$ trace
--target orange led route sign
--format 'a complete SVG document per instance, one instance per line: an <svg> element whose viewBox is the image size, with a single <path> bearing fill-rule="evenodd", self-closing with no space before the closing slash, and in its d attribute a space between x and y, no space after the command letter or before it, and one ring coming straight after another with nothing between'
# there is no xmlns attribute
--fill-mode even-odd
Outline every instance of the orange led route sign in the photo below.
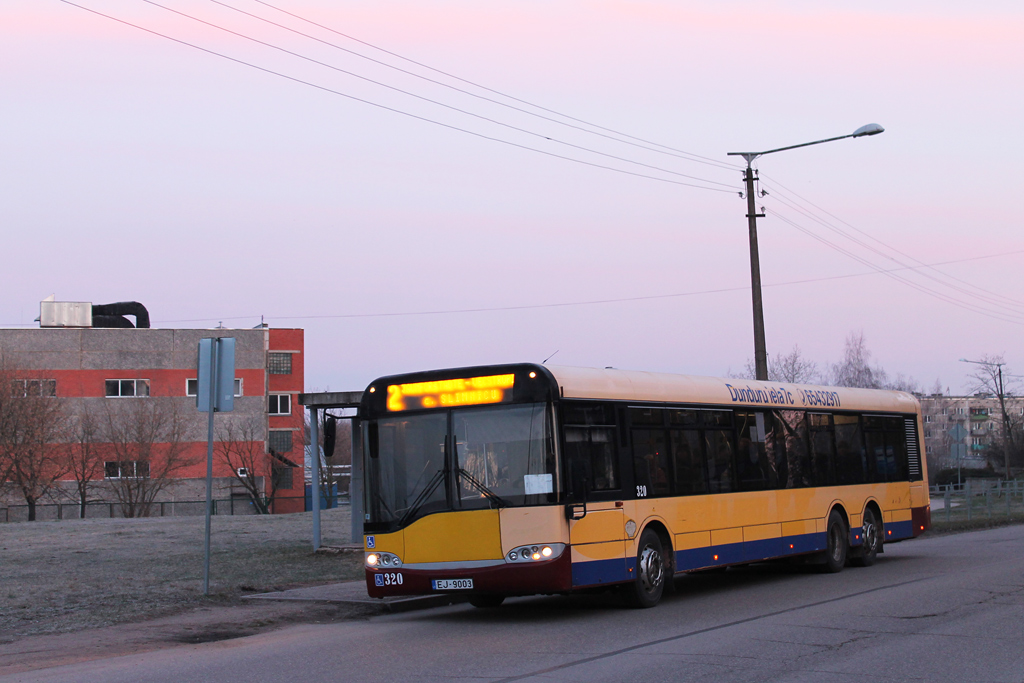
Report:
<svg viewBox="0 0 1024 683"><path fill-rule="evenodd" d="M452 407L498 403L511 401L515 374L497 375L391 385L387 386L387 410L391 412L442 407Z"/></svg>

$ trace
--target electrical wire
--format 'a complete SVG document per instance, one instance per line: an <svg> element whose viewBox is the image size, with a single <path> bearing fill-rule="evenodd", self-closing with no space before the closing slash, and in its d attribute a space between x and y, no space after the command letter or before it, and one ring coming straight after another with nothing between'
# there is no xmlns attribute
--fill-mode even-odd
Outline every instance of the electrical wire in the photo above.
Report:
<svg viewBox="0 0 1024 683"><path fill-rule="evenodd" d="M579 150L657 171L728 188L735 192L734 184L721 182L690 175L596 150L555 138L510 124L423 96L321 61L247 35L166 6L152 0L141 0L143 2L216 29L327 68L402 94L466 115L522 133Z"/></svg>
<svg viewBox="0 0 1024 683"><path fill-rule="evenodd" d="M870 239L888 249L920 265L925 266L923 262L909 254L879 239L831 213L802 196L775 179L769 179L769 182L781 188L800 201ZM994 292L945 272L941 271L936 268L930 269L942 276L953 280L1003 301L1008 304L1016 306L1024 306L1023 301Z"/></svg>
<svg viewBox="0 0 1024 683"><path fill-rule="evenodd" d="M910 266L906 262L893 257L824 220L801 208L783 198L776 196L776 200L782 204L796 211L867 250L900 266ZM937 277L928 272L917 270L918 274L942 287L946 287L969 297L974 297L998 308L1009 308L1016 314L1024 313L1024 305L1018 304L1007 304L984 294L978 294L957 284L952 284ZM911 257L906 257L920 265L920 261ZM890 247L894 251L901 253L894 248Z"/></svg>
<svg viewBox="0 0 1024 683"><path fill-rule="evenodd" d="M300 84L378 108L487 140L556 158L592 167L675 185L731 194L736 191L679 181L641 173L571 157L485 134L392 107L311 82L194 44L113 16L68 0L58 1L116 22L235 63Z"/></svg>
<svg viewBox="0 0 1024 683"><path fill-rule="evenodd" d="M732 170L742 170L742 166L720 161L625 133L580 119L508 94L458 76L404 56L306 18L298 14L283 9L264 0L252 0L257 3L304 22L415 65L480 89L581 124L636 141L648 144L683 155L690 160Z"/></svg>
<svg viewBox="0 0 1024 683"><path fill-rule="evenodd" d="M677 293L542 304L533 304L509 306L378 313L308 315L302 316L266 316L276 320L348 319L355 318L385 318L516 311L598 305L678 298L743 291L750 291L749 285ZM872 266L869 272L845 274L764 284L762 288L771 288L847 279L896 272L914 268L903 267L886 270L880 270ZM164 324L234 320L250 320L261 317L258 315L246 316L222 316L207 318L167 320L156 321ZM944 261L930 265L946 265L1001 257L1023 252L1000 253Z"/></svg>
<svg viewBox="0 0 1024 683"><path fill-rule="evenodd" d="M553 123L634 147L688 161L705 164L732 171L743 170L740 166L712 160L686 152L669 151L673 148L660 149L651 146L659 143L649 143L643 144L604 133L560 120L443 82L394 65L320 38L239 8L218 0L208 0L212 3L284 30L382 66L430 83L503 107ZM365 42L280 9L274 8L289 15L338 34L355 41L380 49ZM412 60L406 60L423 67L492 92L497 92L483 86L472 83ZM547 111L551 111L537 105L526 103L530 106ZM384 50L383 51L405 60L405 58ZM559 116L575 120L565 115L554 112ZM497 93L514 100L522 101L503 94ZM584 122L586 126L600 127ZM625 136L617 131L615 135Z"/></svg>
<svg viewBox="0 0 1024 683"><path fill-rule="evenodd" d="M802 226L790 218L786 217L783 212L776 210L773 215L797 230L860 263L927 295L958 307L995 319L1019 325L1024 325L1024 318L1012 312L993 311L968 303L896 274L894 270L903 270L907 268L887 270ZM911 267L910 270L918 270Z"/></svg>

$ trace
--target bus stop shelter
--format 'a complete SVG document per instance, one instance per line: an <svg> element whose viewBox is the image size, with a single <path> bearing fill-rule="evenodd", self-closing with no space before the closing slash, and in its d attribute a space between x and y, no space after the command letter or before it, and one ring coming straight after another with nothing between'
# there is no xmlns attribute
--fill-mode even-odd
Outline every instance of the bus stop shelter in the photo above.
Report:
<svg viewBox="0 0 1024 683"><path fill-rule="evenodd" d="M361 427L358 409L362 399L363 391L352 392L323 392L298 394L298 402L309 411L310 427L311 461L310 465L312 484L311 488L312 500L312 539L314 551L321 547L321 516L320 465L321 457L320 440L321 416L329 414L339 420L346 419L351 420L352 431L351 448L351 479L349 484L351 512L351 542L362 545L363 525L363 503L362 492L363 468ZM349 414L335 415L339 410Z"/></svg>

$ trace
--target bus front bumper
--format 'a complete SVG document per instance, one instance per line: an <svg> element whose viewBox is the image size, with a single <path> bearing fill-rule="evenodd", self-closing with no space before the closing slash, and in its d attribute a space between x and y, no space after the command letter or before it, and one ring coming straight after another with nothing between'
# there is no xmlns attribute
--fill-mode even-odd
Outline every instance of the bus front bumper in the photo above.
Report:
<svg viewBox="0 0 1024 683"><path fill-rule="evenodd" d="M444 567L419 568L414 565L403 566L399 568L366 568L365 572L368 594L375 598L399 596L439 594L461 594L522 595L545 594L568 592L572 586L570 553L568 548L555 559L533 563L507 563L501 560L490 566L461 566L458 562L446 563ZM471 588L466 580L472 581Z"/></svg>

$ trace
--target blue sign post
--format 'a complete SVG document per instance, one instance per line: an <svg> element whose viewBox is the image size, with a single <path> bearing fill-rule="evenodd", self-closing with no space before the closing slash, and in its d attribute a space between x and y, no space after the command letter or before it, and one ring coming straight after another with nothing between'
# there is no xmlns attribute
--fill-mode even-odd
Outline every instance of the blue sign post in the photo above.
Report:
<svg viewBox="0 0 1024 683"><path fill-rule="evenodd" d="M200 340L199 346L197 376L197 407L199 411L208 413L208 431L204 565L204 595L209 595L210 544L212 507L212 484L214 421L214 412L229 412L233 410L235 357L235 338L209 338Z"/></svg>

